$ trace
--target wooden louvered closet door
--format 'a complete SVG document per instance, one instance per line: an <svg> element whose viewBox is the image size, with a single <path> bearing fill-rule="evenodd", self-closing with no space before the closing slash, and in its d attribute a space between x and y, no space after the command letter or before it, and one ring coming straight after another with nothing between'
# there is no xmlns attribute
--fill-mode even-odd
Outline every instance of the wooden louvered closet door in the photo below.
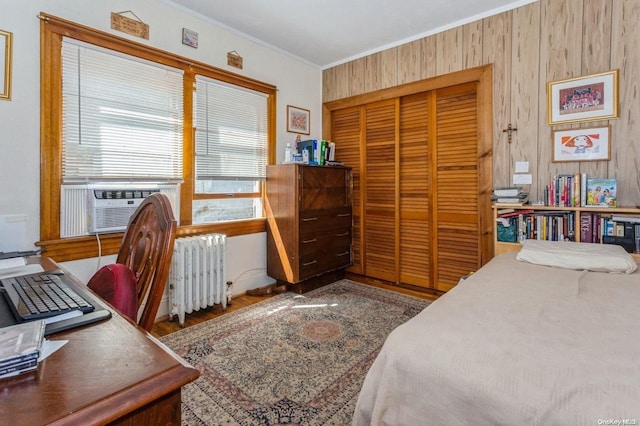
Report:
<svg viewBox="0 0 640 426"><path fill-rule="evenodd" d="M399 189L399 283L428 288L432 286L431 257L432 250L431 183L431 160L429 142L429 115L431 96L428 92L404 97L400 101Z"/></svg>
<svg viewBox="0 0 640 426"><path fill-rule="evenodd" d="M352 236L352 265L348 271L358 274L363 274L361 259L362 218L361 183L361 156L360 152L361 136L361 107L356 107L338 110L333 113L331 122L333 138L334 141L340 141L336 147L337 159L348 165L352 168L352 213L353 217Z"/></svg>
<svg viewBox="0 0 640 426"><path fill-rule="evenodd" d="M467 83L459 85L331 111L331 136L336 145L337 159L353 169L353 265L347 271L370 278L385 280L411 288L446 291L453 287L461 277L481 266L479 192L480 180L491 180L491 176L479 177L479 148L477 83Z"/></svg>
<svg viewBox="0 0 640 426"><path fill-rule="evenodd" d="M434 281L436 289L446 291L453 287L461 277L475 271L480 265L479 220L478 191L479 182L478 167L478 140L476 83L436 90L435 145L435 154L433 159L434 179L432 187L435 191L434 216L433 221L436 229L435 244L432 248L436 256L436 261Z"/></svg>
<svg viewBox="0 0 640 426"><path fill-rule="evenodd" d="M396 121L397 99L390 100L366 105L364 109L364 142L364 162L366 169L362 170L362 185L364 209L363 227L364 255L364 274L370 277L391 281L396 281L397 277L396 258L396 149L397 144Z"/></svg>

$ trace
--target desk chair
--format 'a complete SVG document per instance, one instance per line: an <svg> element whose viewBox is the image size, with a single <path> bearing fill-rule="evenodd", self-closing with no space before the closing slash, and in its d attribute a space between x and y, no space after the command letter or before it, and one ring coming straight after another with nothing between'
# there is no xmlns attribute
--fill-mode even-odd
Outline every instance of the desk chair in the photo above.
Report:
<svg viewBox="0 0 640 426"><path fill-rule="evenodd" d="M108 265L100 269L89 281L88 286L120 312L128 316L145 330L150 331L153 325L169 272L175 238L177 223L174 217L169 200L165 194L153 193L142 202L131 217L124 235L116 261L116 265ZM139 314L140 305L146 301L143 311Z"/></svg>

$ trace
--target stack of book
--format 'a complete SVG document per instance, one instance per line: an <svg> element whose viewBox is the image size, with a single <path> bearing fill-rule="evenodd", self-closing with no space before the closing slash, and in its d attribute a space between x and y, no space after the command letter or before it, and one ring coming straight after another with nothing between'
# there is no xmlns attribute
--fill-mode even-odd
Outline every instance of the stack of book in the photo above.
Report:
<svg viewBox="0 0 640 426"><path fill-rule="evenodd" d="M587 178L587 173L576 173L574 174L559 174L555 176L544 189L544 203L546 206L565 207L578 207L576 206L589 207L593 206L600 207L617 207L617 180L608 178Z"/></svg>
<svg viewBox="0 0 640 426"><path fill-rule="evenodd" d="M14 376L36 370L38 365L38 360L44 339L45 323L43 320L37 320L0 328L0 379Z"/></svg>
<svg viewBox="0 0 640 426"><path fill-rule="evenodd" d="M524 205L528 203L528 193L522 191L522 187L498 187L494 189L492 197L494 204L499 205Z"/></svg>
<svg viewBox="0 0 640 426"><path fill-rule="evenodd" d="M577 174L561 174L555 175L549 183L544 189L544 204L548 206L563 207L569 207L584 206L584 190L586 183L586 174L575 173Z"/></svg>

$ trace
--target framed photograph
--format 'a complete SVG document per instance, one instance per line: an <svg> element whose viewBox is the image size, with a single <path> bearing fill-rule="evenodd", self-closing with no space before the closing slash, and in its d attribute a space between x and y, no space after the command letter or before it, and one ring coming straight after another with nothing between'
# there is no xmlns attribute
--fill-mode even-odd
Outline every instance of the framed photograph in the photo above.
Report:
<svg viewBox="0 0 640 426"><path fill-rule="evenodd" d="M12 55L12 33L0 30L0 78L3 78L0 82L0 99L9 100L11 99L11 73L12 65L11 67Z"/></svg>
<svg viewBox="0 0 640 426"><path fill-rule="evenodd" d="M556 124L607 119L618 117L618 70L613 70L608 72L553 82L549 82L547 87L548 109L548 124L552 125Z"/></svg>
<svg viewBox="0 0 640 426"><path fill-rule="evenodd" d="M191 47L196 48L198 47L198 33L192 30L186 29L188 28L183 28L182 33L182 44L184 44Z"/></svg>
<svg viewBox="0 0 640 426"><path fill-rule="evenodd" d="M310 134L310 111L308 110L289 105L287 105L287 132L303 134L308 135Z"/></svg>
<svg viewBox="0 0 640 426"><path fill-rule="evenodd" d="M610 138L611 126L603 126L601 127L596 127L580 129L554 130L552 133L553 162L586 161L601 161L610 159Z"/></svg>

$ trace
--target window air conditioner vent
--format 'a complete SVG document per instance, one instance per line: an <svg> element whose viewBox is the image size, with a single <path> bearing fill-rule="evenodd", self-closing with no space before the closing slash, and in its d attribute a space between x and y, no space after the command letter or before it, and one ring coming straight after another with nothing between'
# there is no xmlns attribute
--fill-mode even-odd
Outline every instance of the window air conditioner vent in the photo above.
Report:
<svg viewBox="0 0 640 426"><path fill-rule="evenodd" d="M136 209L149 194L156 192L160 192L159 189L91 189L89 195L90 207L89 228L90 233L98 233L119 232L126 229L130 216L134 213Z"/></svg>

